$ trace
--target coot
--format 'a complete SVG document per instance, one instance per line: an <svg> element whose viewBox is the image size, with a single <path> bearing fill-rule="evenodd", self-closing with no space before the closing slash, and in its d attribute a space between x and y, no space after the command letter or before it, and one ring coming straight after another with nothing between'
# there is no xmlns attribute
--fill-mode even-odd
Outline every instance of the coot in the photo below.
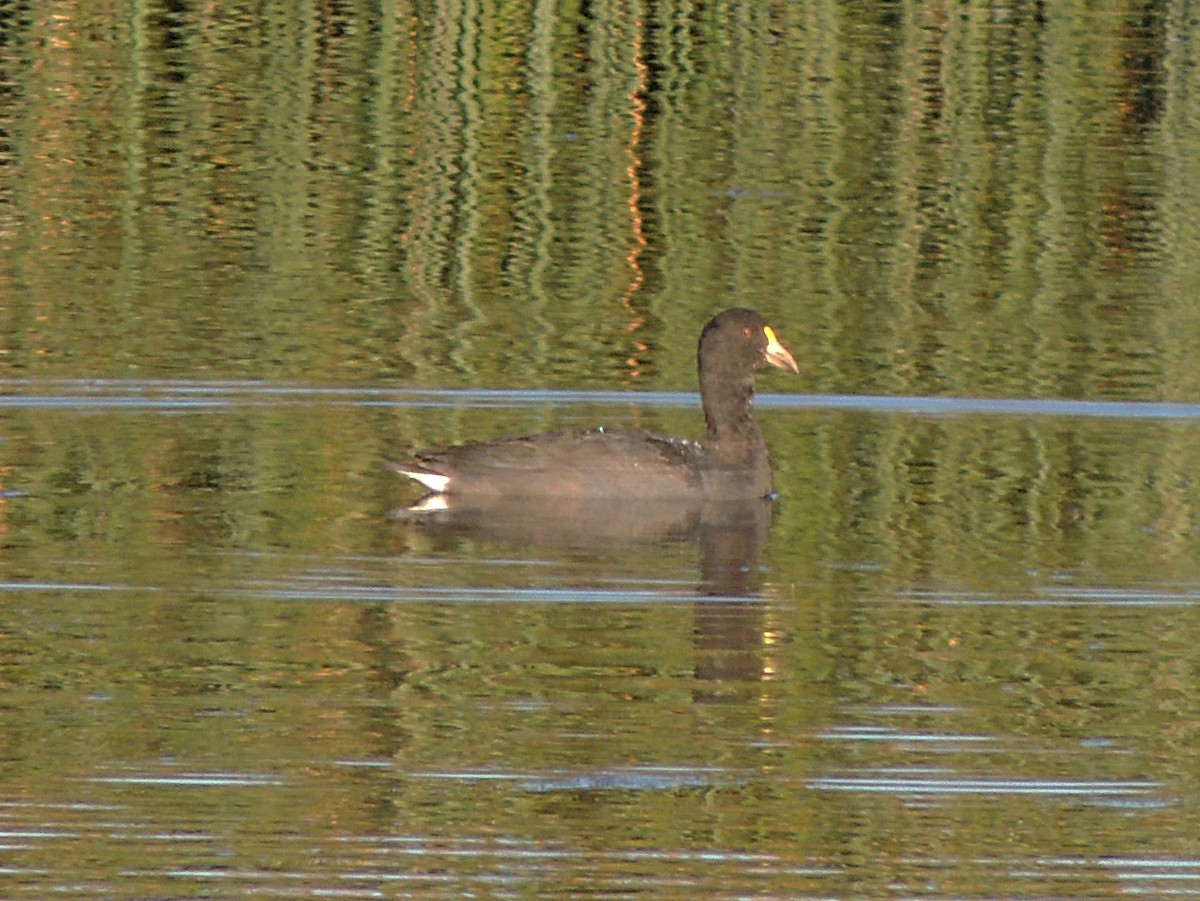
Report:
<svg viewBox="0 0 1200 901"><path fill-rule="evenodd" d="M701 331L697 354L700 393L707 427L705 438L695 441L628 429L565 430L420 451L411 463L390 463L391 468L423 484L431 493L417 508L439 510L438 495L446 494L457 501L565 497L598 500L742 500L767 496L773 491L771 465L763 437L752 413L755 371L770 365L798 374L798 366L763 318L755 311L735 307L716 315Z"/></svg>

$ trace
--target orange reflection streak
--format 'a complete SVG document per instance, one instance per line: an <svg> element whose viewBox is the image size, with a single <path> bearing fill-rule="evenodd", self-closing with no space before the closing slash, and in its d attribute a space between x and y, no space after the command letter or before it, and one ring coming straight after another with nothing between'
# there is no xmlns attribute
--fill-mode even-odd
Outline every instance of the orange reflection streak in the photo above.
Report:
<svg viewBox="0 0 1200 901"><path fill-rule="evenodd" d="M410 15L407 22L402 22L407 38L403 59L404 83L408 86L400 108L406 113L412 113L416 98L418 79L416 49L419 45L420 37L418 24L415 16ZM401 18L399 11L396 18Z"/></svg>
<svg viewBox="0 0 1200 901"><path fill-rule="evenodd" d="M639 173L640 162L639 145L645 122L646 103L645 98L648 68L643 58L642 19L638 17L633 19L632 49L632 63L635 76L633 85L628 95L632 122L627 153L628 162L626 173L630 189L627 202L630 218L633 244L626 256L626 261L632 272L631 280L620 301L631 317L625 331L633 333L642 327L646 318L633 307L632 298L646 280L639 260L647 244L640 208L641 192ZM637 357L627 359L631 378L639 375ZM644 346L640 341L637 346L639 350L645 350Z"/></svg>

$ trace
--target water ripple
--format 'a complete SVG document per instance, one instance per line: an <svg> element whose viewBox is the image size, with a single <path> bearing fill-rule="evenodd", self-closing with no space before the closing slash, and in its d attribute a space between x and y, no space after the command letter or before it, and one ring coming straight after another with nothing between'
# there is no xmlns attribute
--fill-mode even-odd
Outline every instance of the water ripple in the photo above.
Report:
<svg viewBox="0 0 1200 901"><path fill-rule="evenodd" d="M694 407L700 403L696 392L535 389L430 389L401 387L289 385L252 381L120 380L46 380L0 379L0 409L118 409L188 411L230 407L307 405L406 408L499 408L595 406ZM824 395L796 394L759 394L757 402L762 407L798 410L846 410L928 416L980 415L1173 420L1200 420L1200 403L934 396Z"/></svg>
<svg viewBox="0 0 1200 901"><path fill-rule="evenodd" d="M898 773L817 777L806 782L810 788L829 791L843 791L908 795L952 795L975 794L989 795L1076 796L1090 797L1147 795L1160 787L1156 782L1145 780L1091 780L952 776L940 777L926 772Z"/></svg>

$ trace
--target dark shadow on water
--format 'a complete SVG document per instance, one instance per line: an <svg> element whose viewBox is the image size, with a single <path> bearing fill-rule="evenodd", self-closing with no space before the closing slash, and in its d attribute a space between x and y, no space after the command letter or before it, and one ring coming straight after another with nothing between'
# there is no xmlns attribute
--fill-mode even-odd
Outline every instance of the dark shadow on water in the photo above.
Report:
<svg viewBox="0 0 1200 901"><path fill-rule="evenodd" d="M694 543L699 553L697 599L693 612L692 641L696 650L693 699L696 703L739 704L749 700L766 674L764 607L755 601L763 588L760 558L772 525L773 503L768 497L744 502L622 502L551 499L460 502L446 496L446 509L434 513L399 510L392 515L406 524L452 542L461 539L501 546L597 557L625 577L636 564L634 551L661 549L664 554L683 543Z"/></svg>
<svg viewBox="0 0 1200 901"><path fill-rule="evenodd" d="M407 507L393 512L392 518L439 537L466 539L534 549L602 554L696 542L700 555L699 594L726 597L753 597L762 589L758 562L771 526L773 502L766 498L740 502L595 501L576 499L479 499L465 502L446 495L445 508L436 512L414 512Z"/></svg>

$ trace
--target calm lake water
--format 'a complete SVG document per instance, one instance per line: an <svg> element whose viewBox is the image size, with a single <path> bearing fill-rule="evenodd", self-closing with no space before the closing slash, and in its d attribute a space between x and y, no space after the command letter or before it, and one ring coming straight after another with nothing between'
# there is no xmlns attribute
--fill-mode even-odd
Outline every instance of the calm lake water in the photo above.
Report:
<svg viewBox="0 0 1200 901"><path fill-rule="evenodd" d="M0 897L11 898L1071 898L1200 896L1200 341L1200 151L1196 25L1186 8L772 4L508 7L237 3L0 7ZM718 509L533 505L487 517L411 517L402 510L420 494L385 467L422 446L566 426L627 425L696 436L694 340L709 315L731 304L760 308L801 362L801 377L763 373L757 408L776 468L776 502Z"/></svg>

